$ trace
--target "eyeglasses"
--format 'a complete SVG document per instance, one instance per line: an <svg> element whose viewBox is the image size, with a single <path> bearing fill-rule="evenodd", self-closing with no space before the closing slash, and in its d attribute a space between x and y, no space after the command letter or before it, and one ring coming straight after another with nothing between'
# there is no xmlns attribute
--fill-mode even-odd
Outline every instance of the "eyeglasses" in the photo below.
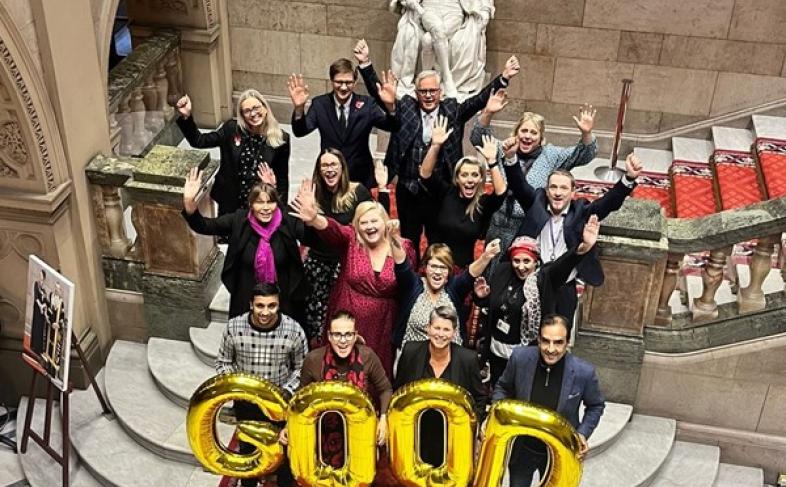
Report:
<svg viewBox="0 0 786 487"><path fill-rule="evenodd" d="M329 162L331 163L320 164L320 169L326 170L329 169L334 169L339 167L341 165L337 162Z"/></svg>
<svg viewBox="0 0 786 487"><path fill-rule="evenodd" d="M340 87L341 86L351 87L355 82L355 80L331 80L333 84Z"/></svg>
<svg viewBox="0 0 786 487"><path fill-rule="evenodd" d="M442 264L432 264L430 263L426 265L428 269L435 272L446 272L450 269L448 267Z"/></svg>
<svg viewBox="0 0 786 487"><path fill-rule="evenodd" d="M437 95L440 91L439 87L436 89L416 89L417 93L424 96L429 96L427 95L433 96Z"/></svg>
<svg viewBox="0 0 786 487"><path fill-rule="evenodd" d="M263 110L265 107L264 106L260 104L253 107L241 110L241 114L246 117L250 116L255 115L261 114Z"/></svg>
<svg viewBox="0 0 786 487"><path fill-rule="evenodd" d="M328 332L328 336L332 339L336 341L350 341L356 336L356 332Z"/></svg>

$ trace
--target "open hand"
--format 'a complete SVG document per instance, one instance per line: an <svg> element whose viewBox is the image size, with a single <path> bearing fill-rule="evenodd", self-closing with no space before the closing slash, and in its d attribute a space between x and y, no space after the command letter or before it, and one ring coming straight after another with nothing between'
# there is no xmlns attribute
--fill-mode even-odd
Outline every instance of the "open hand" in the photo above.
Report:
<svg viewBox="0 0 786 487"><path fill-rule="evenodd" d="M310 179L304 179L295 198L291 203L292 210L289 214L301 220L307 224L311 223L318 217L318 211L315 199L315 191L313 183Z"/></svg>
<svg viewBox="0 0 786 487"><path fill-rule="evenodd" d="M192 167L186 177L185 183L183 189L183 203L186 213L193 214L197 209L196 197L197 197L201 189L202 171L197 168L199 167Z"/></svg>
<svg viewBox="0 0 786 487"><path fill-rule="evenodd" d="M275 187L276 185L276 178L275 174L266 161L258 165L257 173L257 177L264 183L271 185Z"/></svg>
<svg viewBox="0 0 786 487"><path fill-rule="evenodd" d="M638 177L641 172L643 168L643 164L639 157L634 154L635 153L630 153L626 158L625 162L626 168L626 174L629 179L634 180Z"/></svg>
<svg viewBox="0 0 786 487"><path fill-rule="evenodd" d="M354 55L359 64L366 64L369 60L369 47L365 39L360 39L356 44L353 50Z"/></svg>
<svg viewBox="0 0 786 487"><path fill-rule="evenodd" d="M476 150L480 153L487 163L491 163L495 161L497 157L498 149L498 145L497 141L493 136L486 134L482 135L483 147L475 146Z"/></svg>
<svg viewBox="0 0 786 487"><path fill-rule="evenodd" d="M584 227L582 235L582 241L577 250L577 253L582 254L588 252L595 244L599 235L600 223L597 215L593 214L589 218Z"/></svg>
<svg viewBox="0 0 786 487"><path fill-rule="evenodd" d="M378 421L377 430L377 436L376 440L378 445L380 446L384 445L387 439L387 427L386 420L383 414Z"/></svg>
<svg viewBox="0 0 786 487"><path fill-rule="evenodd" d="M178 112L182 118L190 118L192 111L192 106L190 98L188 95L185 95L176 102L175 107Z"/></svg>
<svg viewBox="0 0 786 487"><path fill-rule="evenodd" d="M484 109L491 114L495 114L502 110L508 104L507 97L507 91L503 88L493 93L489 98Z"/></svg>
<svg viewBox="0 0 786 487"><path fill-rule="evenodd" d="M374 160L374 175L376 184L378 188L386 188L388 181L388 169L381 160Z"/></svg>
<svg viewBox="0 0 786 487"><path fill-rule="evenodd" d="M518 74L520 70L520 65L518 60L516 56L511 56L506 62L505 67L503 71L502 76L508 80L510 80Z"/></svg>
<svg viewBox="0 0 786 487"><path fill-rule="evenodd" d="M578 118L577 116L573 116L574 121L583 134L587 134L592 131L594 124L594 118L597 111L591 104L584 104L579 109Z"/></svg>
<svg viewBox="0 0 786 487"><path fill-rule="evenodd" d="M447 116L439 115L435 121L432 129L431 140L431 145L442 146L453 132L453 127L449 130L447 129L448 125L448 121Z"/></svg>
<svg viewBox="0 0 786 487"><path fill-rule="evenodd" d="M377 89L381 100L387 107L395 106L396 98L396 93L398 80L392 70L383 71L381 74L381 83L377 83Z"/></svg>
<svg viewBox="0 0 786 487"><path fill-rule="evenodd" d="M489 296L491 290L484 277L477 277L474 282L474 292L477 298L483 299Z"/></svg>
<svg viewBox="0 0 786 487"><path fill-rule="evenodd" d="M288 78L287 85L290 97L293 104L296 109L302 109L305 105L309 97L309 89L302 75L303 74L293 74Z"/></svg>

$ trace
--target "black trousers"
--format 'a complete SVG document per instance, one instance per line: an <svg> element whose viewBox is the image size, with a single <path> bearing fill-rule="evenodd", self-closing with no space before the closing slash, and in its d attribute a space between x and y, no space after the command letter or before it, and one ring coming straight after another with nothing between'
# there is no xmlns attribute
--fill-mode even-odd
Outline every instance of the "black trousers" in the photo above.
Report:
<svg viewBox="0 0 786 487"><path fill-rule="evenodd" d="M397 184L396 189L396 206L401 228L401 235L411 241L415 250L416 256L419 264L420 258L420 240L422 234L425 228L428 237L430 223L429 212L423 201L423 195L412 193L404 184Z"/></svg>
<svg viewBox="0 0 786 487"><path fill-rule="evenodd" d="M254 404L246 401L234 401L234 408L237 421L247 420L270 421L263 412ZM283 487L291 487L295 485L293 476L290 469L288 457L286 457L286 448L285 451L285 457L282 463L276 472L278 486ZM243 454L252 453L257 448L253 445L239 440L239 452ZM247 487L256 487L259 479L253 478L251 479L241 479L240 486ZM275 423L284 428L285 423Z"/></svg>
<svg viewBox="0 0 786 487"><path fill-rule="evenodd" d="M578 302L575 280L571 280L558 289L555 307L555 312L567 318L568 326L568 337L570 337L572 326L574 321L574 317Z"/></svg>
<svg viewBox="0 0 786 487"><path fill-rule="evenodd" d="M548 454L544 451L545 445L534 450L530 447L542 442L530 437L520 437L515 439L508 464L510 476L509 487L530 487L535 470L539 471L541 481L542 481L548 462Z"/></svg>

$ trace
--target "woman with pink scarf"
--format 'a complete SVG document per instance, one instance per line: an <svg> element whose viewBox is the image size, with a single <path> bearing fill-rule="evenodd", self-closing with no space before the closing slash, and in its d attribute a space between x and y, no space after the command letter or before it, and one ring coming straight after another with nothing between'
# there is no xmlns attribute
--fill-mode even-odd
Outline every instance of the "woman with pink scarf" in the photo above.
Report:
<svg viewBox="0 0 786 487"><path fill-rule="evenodd" d="M304 225L301 221L288 215L287 209L279 201L277 190L269 168L265 167L259 172L264 182L254 184L249 193L249 208L222 215L217 218L204 218L198 211L196 197L201 186L201 171L194 167L187 176L183 192L183 215L191 229L198 234L224 236L228 238L228 245L221 277L230 295L229 318L248 312L252 289L255 284L265 282L276 282L281 290L280 299L281 312L302 323L308 289L297 240L303 237Z"/></svg>

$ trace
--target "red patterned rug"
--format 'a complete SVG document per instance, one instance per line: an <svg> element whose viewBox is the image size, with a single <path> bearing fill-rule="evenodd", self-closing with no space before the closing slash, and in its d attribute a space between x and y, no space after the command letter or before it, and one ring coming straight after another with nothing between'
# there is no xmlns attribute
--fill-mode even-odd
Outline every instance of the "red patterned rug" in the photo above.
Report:
<svg viewBox="0 0 786 487"><path fill-rule="evenodd" d="M709 215L716 212L716 204L713 187L712 173L708 164L683 161L674 161L671 167L671 176L675 202L674 213L677 218L694 218Z"/></svg>
<svg viewBox="0 0 786 487"><path fill-rule="evenodd" d="M666 217L673 217L674 212L672 207L670 189L671 183L667 174L648 172L642 172L638 179L638 183L631 196L636 198L652 200L658 203L664 210Z"/></svg>
<svg viewBox="0 0 786 487"><path fill-rule="evenodd" d="M786 196L786 141L773 139L759 138L756 142L759 166L763 175L768 198L775 198Z"/></svg>
<svg viewBox="0 0 786 487"><path fill-rule="evenodd" d="M753 155L748 152L721 150L716 150L713 155L713 159L719 190L719 195L722 211L747 206L762 201L763 197L760 191L757 179L757 174Z"/></svg>

